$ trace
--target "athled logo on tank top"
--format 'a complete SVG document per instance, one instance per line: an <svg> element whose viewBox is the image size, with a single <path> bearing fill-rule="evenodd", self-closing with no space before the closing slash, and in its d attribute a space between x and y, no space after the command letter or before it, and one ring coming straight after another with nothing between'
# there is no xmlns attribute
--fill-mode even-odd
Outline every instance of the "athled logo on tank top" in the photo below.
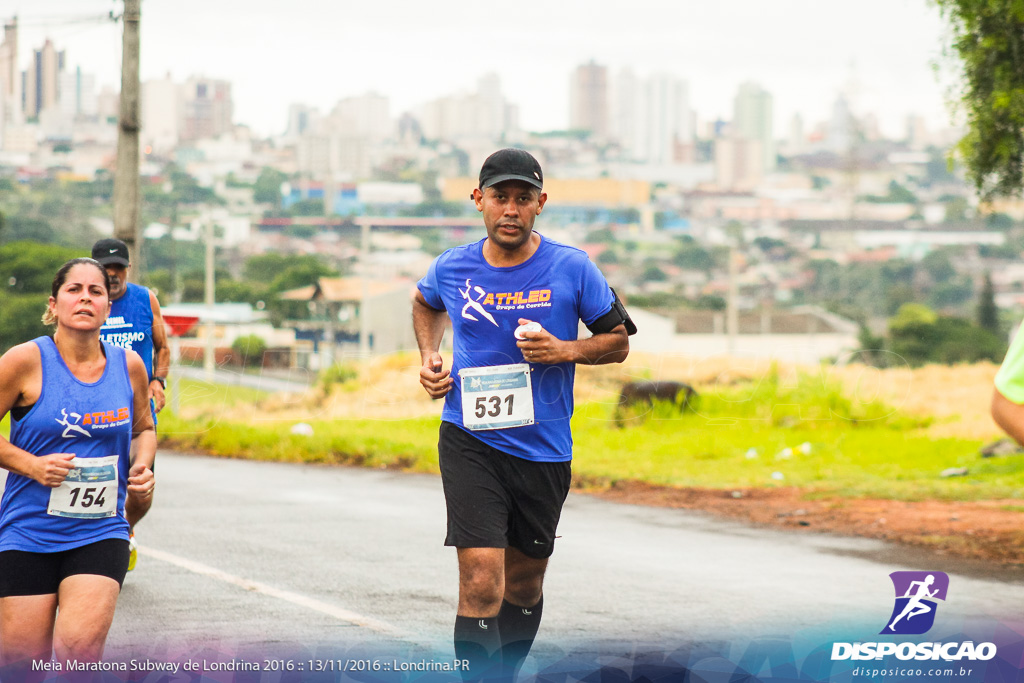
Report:
<svg viewBox="0 0 1024 683"><path fill-rule="evenodd" d="M511 292L489 293L479 286L471 285L471 279L466 279L465 289L460 288L459 292L467 302L462 309L462 317L474 321L479 320L478 315L497 326L498 324L490 313L485 307L492 307L497 311L510 310L522 310L551 307L551 289Z"/></svg>
<svg viewBox="0 0 1024 683"><path fill-rule="evenodd" d="M61 418L55 418L56 422L65 428L62 434L62 438L74 438L81 435L91 438L92 434L84 427L88 426L91 430L102 429L128 424L130 417L130 411L128 407L123 407L117 410L93 412L82 414L61 409Z"/></svg>

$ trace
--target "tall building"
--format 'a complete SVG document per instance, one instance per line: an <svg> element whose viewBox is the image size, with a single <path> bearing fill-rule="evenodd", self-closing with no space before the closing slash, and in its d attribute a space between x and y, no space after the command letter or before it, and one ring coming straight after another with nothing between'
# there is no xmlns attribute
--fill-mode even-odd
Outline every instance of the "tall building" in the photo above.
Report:
<svg viewBox="0 0 1024 683"><path fill-rule="evenodd" d="M58 79L59 89L59 107L64 114L72 118L91 118L97 115L97 97L95 77L91 74L82 73L80 66L73 71L67 70L60 73Z"/></svg>
<svg viewBox="0 0 1024 683"><path fill-rule="evenodd" d="M624 68L611 80L609 91L609 132L612 139L618 143L627 157L640 161L645 160L643 155L645 132L641 123L643 115L642 95L643 91L642 82L630 68Z"/></svg>
<svg viewBox="0 0 1024 683"><path fill-rule="evenodd" d="M182 141L191 141L207 138L215 138L231 130L233 123L233 106L230 82L200 77L191 77L182 88L182 115L179 135Z"/></svg>
<svg viewBox="0 0 1024 683"><path fill-rule="evenodd" d="M510 135L518 132L518 109L506 101L501 91L500 78L495 74L487 74L479 79L476 91L447 96L426 103L418 113L423 134L426 138L450 141L484 141L489 145Z"/></svg>
<svg viewBox="0 0 1024 683"><path fill-rule="evenodd" d="M760 140L734 137L723 137L715 140L714 156L716 183L720 189L735 191L751 191L759 185L763 178L764 171L763 162L763 151Z"/></svg>
<svg viewBox="0 0 1024 683"><path fill-rule="evenodd" d="M848 154L858 139L858 125L846 95L840 94L833 105L832 114L829 120L826 137L826 147L831 151L842 154Z"/></svg>
<svg viewBox="0 0 1024 683"><path fill-rule="evenodd" d="M3 41L0 45L0 99L3 103L4 115L0 120L0 124L6 121L17 122L21 109L21 76L17 65L18 49L18 35L17 16L4 23L4 30Z"/></svg>
<svg viewBox="0 0 1024 683"><path fill-rule="evenodd" d="M777 156L774 132L773 103L772 95L757 84L748 82L741 85L734 101L733 135L740 139L760 142L763 159L763 170L769 172L774 171L777 164Z"/></svg>
<svg viewBox="0 0 1024 683"><path fill-rule="evenodd" d="M668 75L663 74L650 77L645 84L646 115L644 128L646 132L645 141L645 155L647 160L654 163L668 163L680 160L678 151L681 147L692 145L694 140L693 120L689 105L689 92L687 83Z"/></svg>
<svg viewBox="0 0 1024 683"><path fill-rule="evenodd" d="M142 143L158 153L169 152L179 143L183 113L182 86L173 82L169 73L164 79L148 80L141 85L141 129L140 134Z"/></svg>
<svg viewBox="0 0 1024 683"><path fill-rule="evenodd" d="M573 72L570 79L570 128L590 131L595 140L602 141L607 139L609 131L609 95L607 67L597 64L592 60L588 63L577 67Z"/></svg>
<svg viewBox="0 0 1024 683"><path fill-rule="evenodd" d="M52 42L48 38L41 49L34 50L28 69L25 73L24 84L24 111L26 116L32 118L38 117L40 113L49 108L58 106L59 74L64 69L65 51L58 52Z"/></svg>
<svg viewBox="0 0 1024 683"><path fill-rule="evenodd" d="M687 83L668 74L656 74L646 78L637 78L631 70L626 69L616 75L611 84L611 100L610 137L619 143L626 155L634 161L662 164L684 161L684 149L693 147L695 133Z"/></svg>
<svg viewBox="0 0 1024 683"><path fill-rule="evenodd" d="M925 149L930 141L925 118L919 115L911 114L906 119L906 141L911 148L917 150Z"/></svg>
<svg viewBox="0 0 1024 683"><path fill-rule="evenodd" d="M291 141L296 140L303 134L314 126L319 116L317 109L299 103L295 103L289 106L288 113L288 122L286 131L284 137Z"/></svg>
<svg viewBox="0 0 1024 683"><path fill-rule="evenodd" d="M339 101L330 114L328 124L334 133L347 137L356 137L372 142L381 142L394 136L394 125L390 116L390 107L388 97L370 92L363 95L345 98Z"/></svg>

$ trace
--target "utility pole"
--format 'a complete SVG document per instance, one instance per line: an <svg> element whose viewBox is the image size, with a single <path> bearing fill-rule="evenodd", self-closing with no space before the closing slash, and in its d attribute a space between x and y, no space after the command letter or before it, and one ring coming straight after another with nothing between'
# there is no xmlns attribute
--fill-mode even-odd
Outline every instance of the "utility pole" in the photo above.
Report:
<svg viewBox="0 0 1024 683"><path fill-rule="evenodd" d="M215 235L215 228L212 218L208 217L206 227L205 252L205 278L204 299L206 308L204 366L206 381L213 385L215 378L215 354L216 350L214 313L215 297L215 265L214 261L215 249L214 243Z"/></svg>
<svg viewBox="0 0 1024 683"><path fill-rule="evenodd" d="M140 34L139 30L141 0L124 0L122 54L122 74L116 171L114 182L114 236L124 242L129 248L131 262L137 266L132 269L134 279L138 280L141 276L142 265L139 258L138 227L140 206L139 167L139 141L140 121L139 112Z"/></svg>

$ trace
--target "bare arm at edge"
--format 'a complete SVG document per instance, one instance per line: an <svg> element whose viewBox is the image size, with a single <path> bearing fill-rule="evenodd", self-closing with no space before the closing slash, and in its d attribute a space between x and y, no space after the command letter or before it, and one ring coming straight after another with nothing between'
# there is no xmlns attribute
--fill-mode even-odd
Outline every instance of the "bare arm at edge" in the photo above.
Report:
<svg viewBox="0 0 1024 683"><path fill-rule="evenodd" d="M153 317L152 336L154 357L153 362L153 376L167 378L170 364L170 351L167 334L158 300L155 294L151 290L150 295L150 303ZM160 412L165 404L164 388L158 381L149 381L149 396L154 399L156 411Z"/></svg>
<svg viewBox="0 0 1024 683"><path fill-rule="evenodd" d="M420 383L433 399L441 398L451 390L453 380L450 376L450 370L442 370L443 360L439 352L448 317L447 313L433 308L428 305L421 292L417 290L413 299L413 326L421 356Z"/></svg>
<svg viewBox="0 0 1024 683"><path fill-rule="evenodd" d="M146 368L140 356L135 351L126 351L126 355L129 377L133 392L133 412L134 422L132 426L132 441L135 452L135 459L134 464L141 464L151 469L155 458L157 442L149 400L149 384Z"/></svg>
<svg viewBox="0 0 1024 683"><path fill-rule="evenodd" d="M1024 445L1024 405L1018 404L1011 401L998 390L994 388L991 403L991 415L998 426L1019 444Z"/></svg>
<svg viewBox="0 0 1024 683"><path fill-rule="evenodd" d="M30 341L13 347L0 358L0 419L7 415L15 405L34 403L39 399L39 388L28 388L31 383L41 384L41 357L37 346ZM0 437L0 466L11 472L28 477L47 487L55 488L63 482L71 468L71 460L75 457L73 453L56 453L37 455L16 447L7 438Z"/></svg>

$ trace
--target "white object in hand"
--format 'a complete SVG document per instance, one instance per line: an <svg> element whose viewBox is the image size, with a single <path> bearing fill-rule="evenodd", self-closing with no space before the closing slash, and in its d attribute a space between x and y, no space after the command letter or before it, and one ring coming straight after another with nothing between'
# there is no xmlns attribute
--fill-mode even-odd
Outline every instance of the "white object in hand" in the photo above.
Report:
<svg viewBox="0 0 1024 683"><path fill-rule="evenodd" d="M539 332L543 329L540 323L531 321L518 326L514 332L515 338L521 340L525 339L524 333L529 332Z"/></svg>

